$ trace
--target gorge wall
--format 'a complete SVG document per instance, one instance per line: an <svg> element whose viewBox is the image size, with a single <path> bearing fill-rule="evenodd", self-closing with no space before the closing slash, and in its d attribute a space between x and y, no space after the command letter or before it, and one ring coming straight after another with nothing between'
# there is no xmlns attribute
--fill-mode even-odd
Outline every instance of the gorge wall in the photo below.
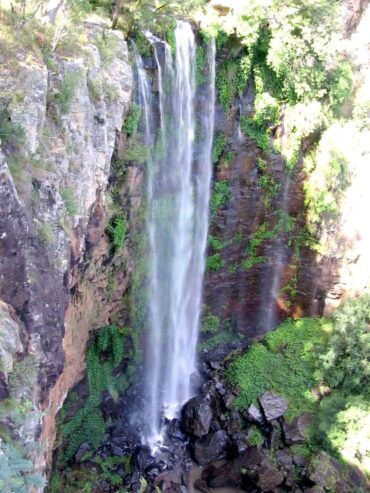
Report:
<svg viewBox="0 0 370 493"><path fill-rule="evenodd" d="M85 349L92 332L109 324L135 326L132 310L140 311L140 300L129 301L133 290L142 280L140 233L143 224L144 166L133 150L124 126L135 89L127 44L122 34L96 18L83 23L79 41L67 29L53 53L47 51L42 26L33 39L32 48L11 43L1 55L0 90L5 104L1 109L0 190L0 283L1 365L0 398L5 401L11 397L21 407L27 430L14 435L21 444L33 436L43 446L42 451L35 453L36 470L43 472L50 467L56 431L55 418L68 393L85 375ZM347 156L353 164L351 183L336 206L342 210L340 223L330 220L320 226L321 243L331 246L317 253L306 237L307 211L305 200L305 151L315 143L316 135L310 135L293 174L288 173L282 153L263 153L254 140L243 134L240 127L240 114L253 114L255 93L250 79L241 96L234 99L227 115L220 103L216 105L215 142L223 142L214 158L214 206L211 200L211 223L204 297L204 320L216 319L217 331L202 333L201 348L204 352L222 349L221 355L260 336L286 317L329 313L344 297L365 292L369 282L368 268L369 240L366 235L366 213L354 225L352 213L369 209L366 188L369 130L351 134L351 126L342 128L343 142L356 141L356 156ZM364 3L350 6L345 20L349 42L368 47L366 32L367 13L362 15ZM369 86L368 49L364 58L356 60L356 89L366 91ZM122 248L114 250L108 231L117 218L123 218L127 229ZM283 150L289 131L283 124L272 129ZM240 50L234 40L217 53L219 66L228 56L228 49ZM14 430L14 409L0 416L4 426ZM153 94L158 95L153 60L147 56L147 66L153 77Z"/></svg>

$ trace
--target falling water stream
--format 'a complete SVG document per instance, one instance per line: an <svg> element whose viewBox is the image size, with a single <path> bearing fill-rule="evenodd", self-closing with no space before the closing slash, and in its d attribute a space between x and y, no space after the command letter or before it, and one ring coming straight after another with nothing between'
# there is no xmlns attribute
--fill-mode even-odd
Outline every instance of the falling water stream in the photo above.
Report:
<svg viewBox="0 0 370 493"><path fill-rule="evenodd" d="M157 68L159 100L157 105L153 103L151 86L140 55L136 54L140 103L143 115L145 142L150 154L147 164L147 189L148 213L147 226L149 241L149 291L146 384L147 406L146 413L147 427L145 439L152 447L161 442L163 417L174 418L180 407L192 396L192 377L196 371L196 348L199 328L208 221L209 198L212 169L211 153L213 136L214 106L215 48L213 43L207 48L207 82L197 91L195 76L195 39L190 24L179 21L175 30L176 48L174 55L163 41L147 32L147 36L153 46ZM197 128L197 141L194 135Z"/></svg>

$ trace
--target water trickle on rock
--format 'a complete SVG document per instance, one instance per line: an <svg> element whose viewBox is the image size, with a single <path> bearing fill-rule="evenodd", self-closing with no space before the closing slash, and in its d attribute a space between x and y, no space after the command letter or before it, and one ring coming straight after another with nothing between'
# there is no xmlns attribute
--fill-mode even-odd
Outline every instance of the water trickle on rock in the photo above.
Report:
<svg viewBox="0 0 370 493"><path fill-rule="evenodd" d="M193 394L191 380L196 371L196 350L200 319L203 280L208 224L210 188L212 172L211 154L213 137L215 90L215 43L209 45L207 55L208 82L202 86L198 95L195 78L195 54L196 48L194 35L188 23L179 21L175 30L176 48L174 57L166 43L147 32L147 36L153 46L158 73L159 103L154 105L149 81L140 55L136 54L140 104L142 108L145 138L145 143L150 153L147 165L147 191L148 211L147 226L149 241L149 294L147 327L146 382L147 407L146 412L147 426L144 440L153 447L161 440L163 416L173 418L182 406ZM195 142L196 128L198 137Z"/></svg>

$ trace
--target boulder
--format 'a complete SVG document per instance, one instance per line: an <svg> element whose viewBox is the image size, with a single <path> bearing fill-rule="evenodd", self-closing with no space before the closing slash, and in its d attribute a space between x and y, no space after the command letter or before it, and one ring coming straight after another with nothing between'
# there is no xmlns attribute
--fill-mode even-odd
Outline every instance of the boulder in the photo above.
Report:
<svg viewBox="0 0 370 493"><path fill-rule="evenodd" d="M324 451L320 451L313 459L310 464L309 477L311 481L324 488L334 491L338 493L339 491L337 483L339 482L343 471L343 466L335 459L330 456ZM350 489L345 490L342 486L341 491L350 491Z"/></svg>
<svg viewBox="0 0 370 493"><path fill-rule="evenodd" d="M184 431L188 434L193 435L200 438L206 435L209 431L210 426L213 416L211 408L208 402L203 398L198 396L193 398L185 404L182 411L183 425Z"/></svg>
<svg viewBox="0 0 370 493"><path fill-rule="evenodd" d="M282 450L277 450L275 455L276 457L277 462L284 470L289 471L292 469L293 465L293 461L292 456L290 453L289 449L284 449Z"/></svg>
<svg viewBox="0 0 370 493"><path fill-rule="evenodd" d="M221 459L226 457L227 453L228 443L228 436L226 432L222 430L220 430L213 433L210 433L203 438L195 442L193 452L194 450L194 457L199 465L204 465L210 462Z"/></svg>
<svg viewBox="0 0 370 493"><path fill-rule="evenodd" d="M284 477L282 473L278 470L272 465L265 465L259 472L259 476L257 484L262 491L272 491L284 481Z"/></svg>
<svg viewBox="0 0 370 493"><path fill-rule="evenodd" d="M307 434L312 423L312 415L309 413L305 413L300 416L296 418L290 423L284 422L283 427L285 442L290 445L292 444L305 443Z"/></svg>
<svg viewBox="0 0 370 493"><path fill-rule="evenodd" d="M261 411L258 407L253 404L251 404L248 409L247 412L247 418L249 421L256 422L262 424L265 422L264 417Z"/></svg>
<svg viewBox="0 0 370 493"><path fill-rule="evenodd" d="M273 392L265 392L259 399L264 414L268 422L279 418L284 415L288 408L288 404L287 400L283 397Z"/></svg>
<svg viewBox="0 0 370 493"><path fill-rule="evenodd" d="M240 455L245 452L248 448L249 447L248 443L247 434L243 432L235 433L232 437L232 443L234 450L238 453L236 454Z"/></svg>

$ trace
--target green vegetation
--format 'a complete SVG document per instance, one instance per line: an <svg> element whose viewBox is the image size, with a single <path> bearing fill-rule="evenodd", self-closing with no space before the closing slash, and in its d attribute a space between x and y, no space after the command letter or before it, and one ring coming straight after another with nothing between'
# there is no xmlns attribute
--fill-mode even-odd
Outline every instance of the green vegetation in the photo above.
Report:
<svg viewBox="0 0 370 493"><path fill-rule="evenodd" d="M203 46L198 45L196 48L195 70L195 73L196 85L199 86L206 82L207 78L204 72L204 70L206 66L206 57Z"/></svg>
<svg viewBox="0 0 370 493"><path fill-rule="evenodd" d="M214 215L223 207L227 204L230 199L231 194L230 193L230 184L228 180L223 180L215 182L211 195L210 202L210 210L212 215Z"/></svg>
<svg viewBox="0 0 370 493"><path fill-rule="evenodd" d="M287 320L275 330L267 335L262 342L253 344L248 351L230 363L227 370L227 380L239 389L240 393L235 402L236 406L245 408L257 400L260 395L267 390L273 390L286 397L289 405L286 417L290 420L306 411L314 412L314 422L311 430L307 437L307 455L314 447L323 447L333 454L369 471L370 436L364 434L369 421L370 345L370 334L368 328L370 317L370 296L365 296L347 302L337 310L331 319L319 318L308 318L295 321ZM321 388L323 392L320 398Z"/></svg>
<svg viewBox="0 0 370 493"><path fill-rule="evenodd" d="M256 123L253 118L243 115L242 114L240 122L241 129L244 134L256 142L257 146L264 152L268 153L270 149L270 135L268 129L263 125L261 126Z"/></svg>
<svg viewBox="0 0 370 493"><path fill-rule="evenodd" d="M249 446L256 446L258 447L262 445L265 439L261 431L257 426L253 425L249 428L247 438L247 442Z"/></svg>
<svg viewBox="0 0 370 493"><path fill-rule="evenodd" d="M217 333L220 327L220 320L218 316L210 314L208 314L202 317L201 332L206 334L209 333Z"/></svg>
<svg viewBox="0 0 370 493"><path fill-rule="evenodd" d="M62 114L66 114L69 112L72 101L76 91L77 87L81 80L82 76L81 72L67 72L64 76L59 92L55 96L59 105Z"/></svg>
<svg viewBox="0 0 370 493"><path fill-rule="evenodd" d="M6 109L2 109L0 112L0 138L2 145L7 146L17 147L23 143L25 135L24 130L20 125L13 124L9 111Z"/></svg>
<svg viewBox="0 0 370 493"><path fill-rule="evenodd" d="M251 69L251 60L246 54L235 60L227 60L217 67L216 78L216 86L218 99L227 114L236 95L241 95L246 85Z"/></svg>
<svg viewBox="0 0 370 493"><path fill-rule="evenodd" d="M224 262L221 258L220 253L215 253L215 254L208 256L206 262L206 270L214 272L220 271L224 266Z"/></svg>
<svg viewBox="0 0 370 493"><path fill-rule="evenodd" d="M135 133L139 124L141 116L141 111L140 106L133 102L130 107L129 110L126 120L124 124L124 129L127 134L129 136Z"/></svg>
<svg viewBox="0 0 370 493"><path fill-rule="evenodd" d="M216 133L213 144L212 155L212 160L214 164L218 164L219 161L223 153L227 143L227 139L225 135L221 133Z"/></svg>
<svg viewBox="0 0 370 493"><path fill-rule="evenodd" d="M345 127L340 124L333 124L323 135L314 155L309 156L306 161L309 177L305 184L305 201L308 211L308 221L312 228L317 228L321 223L332 221L338 219L339 206L345 190L350 183L350 178L348 158L344 153L341 143L339 143L342 138L345 143Z"/></svg>
<svg viewBox="0 0 370 493"><path fill-rule="evenodd" d="M62 189L61 188L60 194L63 201L68 214L71 216L77 215L78 211L78 205L74 195L73 189L70 187L66 187Z"/></svg>
<svg viewBox="0 0 370 493"><path fill-rule="evenodd" d="M124 151L123 159L123 163L130 163L143 164L147 161L148 157L148 150L145 145L138 142L134 139L134 140L130 141L129 147Z"/></svg>
<svg viewBox="0 0 370 493"><path fill-rule="evenodd" d="M259 250L260 248L266 240L273 240L279 237L280 235L290 233L293 229L295 220L282 210L276 212L275 216L278 220L272 228L268 222L261 223L255 232L250 237L246 253L247 257L241 264L243 269L249 269L257 265L260 265L266 262L266 258L262 255L259 255Z"/></svg>
<svg viewBox="0 0 370 493"><path fill-rule="evenodd" d="M115 217L110 223L107 227L107 232L111 240L114 250L116 251L120 250L123 244L126 234L127 229L127 225L126 218L122 214Z"/></svg>
<svg viewBox="0 0 370 493"><path fill-rule="evenodd" d="M226 344L230 343L235 340L236 336L231 330L222 330L222 331L215 335L207 339L206 341L199 343L198 347L200 351L209 350L214 348L222 344Z"/></svg>
<svg viewBox="0 0 370 493"><path fill-rule="evenodd" d="M66 444L62 460L70 460L83 442L88 442L94 450L99 446L106 433L106 426L100 406L103 391L109 391L113 396L127 387L127 381L124 375L117 375L117 369L123 357L123 341L125 337L132 336L132 331L128 329L121 329L115 326L106 326L95 335L91 344L88 348L86 356L89 391L89 395L82 408L67 422L62 425L62 436Z"/></svg>

